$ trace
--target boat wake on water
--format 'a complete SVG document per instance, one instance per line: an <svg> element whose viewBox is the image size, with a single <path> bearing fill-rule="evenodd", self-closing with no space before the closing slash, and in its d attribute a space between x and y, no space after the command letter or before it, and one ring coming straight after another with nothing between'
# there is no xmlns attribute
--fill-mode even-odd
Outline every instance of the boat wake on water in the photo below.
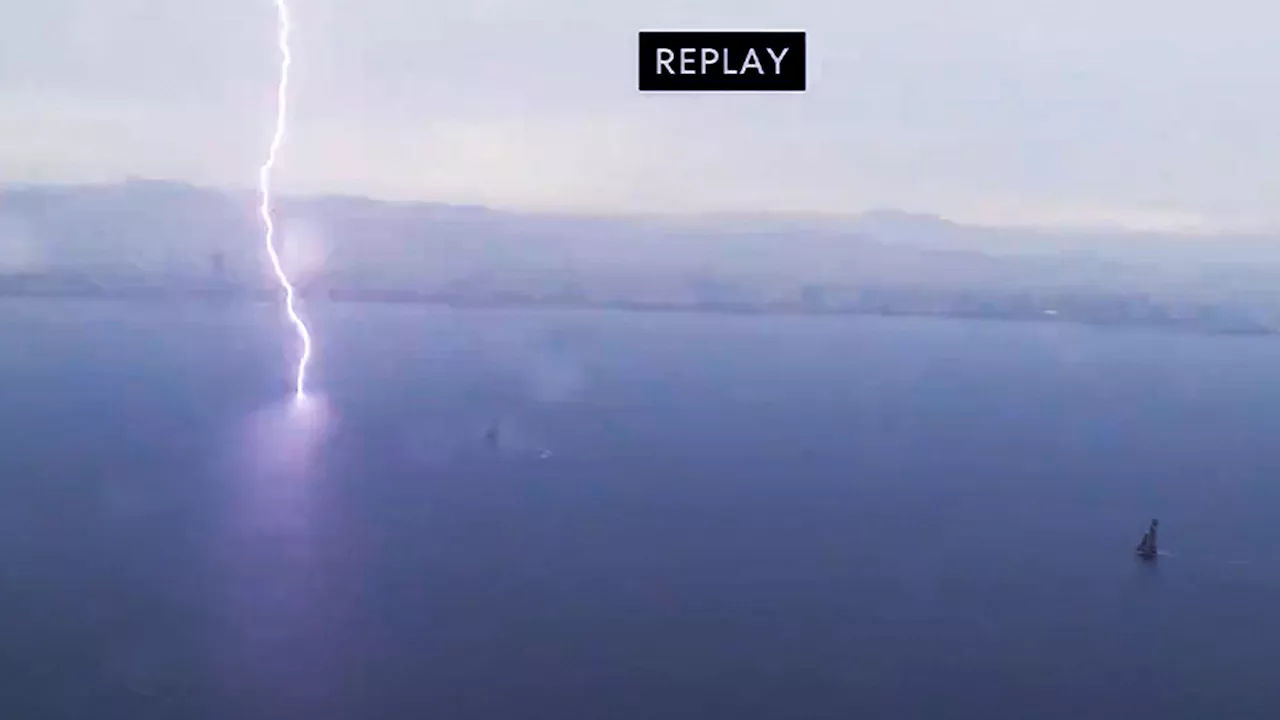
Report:
<svg viewBox="0 0 1280 720"><path fill-rule="evenodd" d="M485 430L483 434L483 442L490 450L508 455L524 456L540 460L544 460L553 456L552 451L534 440L528 433L523 431L517 426L499 421L493 421Z"/></svg>
<svg viewBox="0 0 1280 720"><path fill-rule="evenodd" d="M514 420L483 422L466 422L425 420L407 427L404 434L404 451L416 466L439 468L464 463L501 461L505 463L534 462L546 461L560 454L553 451L534 429Z"/></svg>
<svg viewBox="0 0 1280 720"><path fill-rule="evenodd" d="M1252 564L1248 559L1233 559L1225 560L1208 558L1194 555L1187 556L1174 553L1158 547L1158 533L1159 523L1158 519L1153 519L1148 529L1143 535L1139 543L1135 549L1135 553L1144 561L1152 562L1159 558L1183 558L1192 560L1211 561L1215 564L1234 565L1245 565Z"/></svg>
<svg viewBox="0 0 1280 720"><path fill-rule="evenodd" d="M1250 559L1225 559L1221 557L1204 556L1194 553L1176 552L1160 548L1157 552L1157 557L1162 560L1167 558L1179 563L1187 562L1192 563L1200 563L1216 565L1244 566L1254 564Z"/></svg>

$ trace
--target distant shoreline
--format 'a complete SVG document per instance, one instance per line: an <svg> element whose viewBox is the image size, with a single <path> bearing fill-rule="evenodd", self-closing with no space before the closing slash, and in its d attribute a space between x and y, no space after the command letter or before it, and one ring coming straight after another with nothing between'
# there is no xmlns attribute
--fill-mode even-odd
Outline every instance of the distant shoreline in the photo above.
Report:
<svg viewBox="0 0 1280 720"><path fill-rule="evenodd" d="M433 203L385 202L363 197L280 197L280 220L308 233L322 227L325 235L300 294L317 302L432 305L465 309L550 309L764 316L846 317L863 316L973 319L1255 336L1280 334L1280 254L1273 238L1234 236L1200 244L1151 233L1099 233L1040 228L985 228L897 210L872 211L832 223L829 218L778 222L759 217L708 217L691 225L683 220L544 215ZM176 182L139 180L97 185L0 185L4 227L16 240L0 276L0 298L72 298L160 304L280 302L280 292L262 256L260 220L241 195Z"/></svg>
<svg viewBox="0 0 1280 720"><path fill-rule="evenodd" d="M1041 309L1017 307L950 308L933 311L904 307L813 306L798 302L674 302L611 300L496 292L476 297L444 292L332 289L325 291L321 302L351 304L414 305L470 310L552 310L613 311L641 313L721 315L756 317L873 317L926 318L1056 324L1097 327L1166 330L1211 335L1258 336L1280 335L1280 330L1242 317L1216 323L1195 317L1158 317L1154 318L1109 316L1064 310L1048 313ZM281 292L272 290L253 290L235 287L107 287L85 282L74 287L20 286L0 277L0 301L37 299L124 302L278 303ZM301 293L305 299L319 299L313 291Z"/></svg>

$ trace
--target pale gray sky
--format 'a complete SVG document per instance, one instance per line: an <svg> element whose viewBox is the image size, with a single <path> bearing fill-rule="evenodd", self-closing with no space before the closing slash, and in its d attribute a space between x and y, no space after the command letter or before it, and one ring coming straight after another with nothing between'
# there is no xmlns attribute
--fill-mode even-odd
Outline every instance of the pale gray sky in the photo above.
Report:
<svg viewBox="0 0 1280 720"><path fill-rule="evenodd" d="M986 222L1121 222L1146 225L1280 223L1280 4L1264 0L462 0L290 0L295 18L292 134L282 159L280 183L294 190L327 190L506 206L598 210L757 210L847 212L890 206ZM268 136L276 64L272 0L0 0L0 179L84 180L140 175L244 186L252 183ZM808 29L811 91L803 95L642 96L635 90L634 42L638 29L759 28Z"/></svg>

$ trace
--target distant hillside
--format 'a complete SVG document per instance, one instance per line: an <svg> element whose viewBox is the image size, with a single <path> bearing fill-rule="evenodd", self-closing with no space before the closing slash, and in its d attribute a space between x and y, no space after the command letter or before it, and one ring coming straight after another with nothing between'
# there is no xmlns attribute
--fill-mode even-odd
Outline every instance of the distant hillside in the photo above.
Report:
<svg viewBox="0 0 1280 720"><path fill-rule="evenodd" d="M382 202L360 197L281 197L278 214L282 251L289 270L311 288L353 293L424 293L469 298L577 298L582 301L637 303L798 303L825 306L876 296L916 308L1001 307L1014 302L1033 308L1101 298L1139 298L1162 305L1226 308L1269 316L1280 308L1280 248L1272 238L1243 236L1216 238L1099 231L967 227L938 217L887 210L846 218L707 217L695 218L587 217L509 213L475 206ZM101 285L193 282L215 276L251 289L271 290L256 197L155 180L94 186L9 186L0 191L0 272L73 274Z"/></svg>

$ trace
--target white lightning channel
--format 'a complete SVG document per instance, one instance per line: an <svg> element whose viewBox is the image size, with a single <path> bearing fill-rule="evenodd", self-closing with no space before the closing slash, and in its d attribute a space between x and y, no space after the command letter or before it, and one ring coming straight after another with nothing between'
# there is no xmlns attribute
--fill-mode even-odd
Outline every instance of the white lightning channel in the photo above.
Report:
<svg viewBox="0 0 1280 720"><path fill-rule="evenodd" d="M273 169L286 132L288 83L292 56L289 43L290 23L289 10L285 0L275 0L278 21L277 40L281 60L277 94L275 126L267 157L259 172L260 212L265 228L265 245L278 281L285 291L286 311L302 343L302 352L296 371L296 396L300 399L304 397L307 366L311 356L312 342L310 331L295 308L295 290L283 268L280 257L275 248L275 226L272 215L271 188L270 182Z"/></svg>

